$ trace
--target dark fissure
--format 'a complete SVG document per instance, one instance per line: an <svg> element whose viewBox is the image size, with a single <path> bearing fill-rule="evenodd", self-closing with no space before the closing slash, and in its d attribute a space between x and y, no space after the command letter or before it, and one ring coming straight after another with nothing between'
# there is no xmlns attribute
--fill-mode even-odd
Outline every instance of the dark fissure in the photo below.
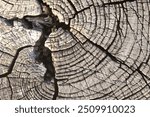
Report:
<svg viewBox="0 0 150 117"><path fill-rule="evenodd" d="M44 81L46 82L50 82L53 78L54 82L54 86L55 90L53 97L54 101L57 98L58 94L58 87L57 80L55 77L55 69L52 58L52 54L51 50L47 47L45 47L45 42L50 34L51 34L53 28L55 28L57 29L61 27L65 29L69 29L70 28L63 23L59 23L58 17L53 14L51 9L45 2L44 4L42 0L37 0L37 1L41 7L42 12L43 13L37 16L25 16L21 19L17 18L17 17L10 19L5 18L1 16L0 17L8 26L12 26L13 28L14 24L13 26L14 21L16 21L21 22L23 27L27 29L30 29L37 30L41 31L41 35L40 37L35 44L33 49L35 56L35 60L40 63L43 63L46 69L46 71L44 75ZM13 67L18 56L20 51L25 48L33 46L29 45L18 49L14 58L9 68L8 72L1 75L0 74L0 78L5 77L11 73L13 69ZM44 8L45 6L45 10Z"/></svg>

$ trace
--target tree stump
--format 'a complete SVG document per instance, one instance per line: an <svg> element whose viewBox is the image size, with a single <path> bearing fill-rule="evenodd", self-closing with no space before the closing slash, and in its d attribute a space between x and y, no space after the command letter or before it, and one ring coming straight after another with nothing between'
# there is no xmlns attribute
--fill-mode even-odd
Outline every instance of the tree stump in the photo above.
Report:
<svg viewBox="0 0 150 117"><path fill-rule="evenodd" d="M150 99L150 0L68 0L0 0L0 99L19 99L23 100L52 99L131 99Z"/></svg>

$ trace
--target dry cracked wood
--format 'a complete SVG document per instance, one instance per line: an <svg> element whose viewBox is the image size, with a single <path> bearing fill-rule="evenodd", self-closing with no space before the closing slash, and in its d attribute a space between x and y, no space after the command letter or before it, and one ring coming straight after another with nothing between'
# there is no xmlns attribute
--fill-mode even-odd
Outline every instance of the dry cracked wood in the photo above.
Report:
<svg viewBox="0 0 150 117"><path fill-rule="evenodd" d="M27 0L0 0L0 99L150 99L150 20L150 0Z"/></svg>

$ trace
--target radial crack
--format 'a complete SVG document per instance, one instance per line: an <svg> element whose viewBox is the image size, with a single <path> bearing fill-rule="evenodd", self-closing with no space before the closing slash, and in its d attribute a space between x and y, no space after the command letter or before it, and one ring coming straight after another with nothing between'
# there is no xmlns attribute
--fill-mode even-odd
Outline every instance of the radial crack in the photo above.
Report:
<svg viewBox="0 0 150 117"><path fill-rule="evenodd" d="M32 45L29 45L22 47L18 49L17 50L15 55L11 63L7 72L3 74L0 75L0 78L5 77L10 74L11 74L16 61L19 55L20 51L21 51L26 48L32 47Z"/></svg>
<svg viewBox="0 0 150 117"><path fill-rule="evenodd" d="M4 2L11 5L15 5L5 0L1 0Z"/></svg>
<svg viewBox="0 0 150 117"><path fill-rule="evenodd" d="M133 2L137 0L124 0L122 1L117 1L113 2L103 3L103 6L109 5L113 5L122 4L128 2Z"/></svg>

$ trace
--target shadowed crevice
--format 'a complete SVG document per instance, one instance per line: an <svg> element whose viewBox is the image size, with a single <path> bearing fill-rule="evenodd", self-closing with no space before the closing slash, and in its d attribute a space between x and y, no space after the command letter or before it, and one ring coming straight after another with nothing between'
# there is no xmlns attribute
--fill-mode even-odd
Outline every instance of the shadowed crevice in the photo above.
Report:
<svg viewBox="0 0 150 117"><path fill-rule="evenodd" d="M42 14L35 16L31 16L27 15L22 18L21 19L16 17L11 19L3 18L5 17L0 16L0 19L9 26L14 26L14 21L20 22L24 28L28 29L37 30L41 32L41 35L39 39L38 39L33 47L34 47L33 51L35 55L35 60L40 63L44 63L43 64L46 69L46 71L44 75L44 80L45 82L49 82L53 79L54 80L54 84L55 92L53 98L54 99L56 99L58 95L58 89L57 80L55 77L55 68L53 64L52 55L51 51L49 48L45 47L45 42L48 38L52 31L50 31L54 28L58 28L60 27L68 29L70 28L63 23L59 23L57 16L55 16L52 12L50 7L45 3L44 4L42 0L38 0L39 5L41 6ZM18 49L14 58L9 68L8 72L1 75L0 74L0 79L1 77L5 77L8 75L12 73L13 67L18 56L20 51L25 48L28 47L32 47L31 44L30 46L26 46Z"/></svg>
<svg viewBox="0 0 150 117"><path fill-rule="evenodd" d="M55 91L52 99L55 100L56 100L58 96L59 90L57 82L57 79L55 77L54 81L54 85Z"/></svg>

